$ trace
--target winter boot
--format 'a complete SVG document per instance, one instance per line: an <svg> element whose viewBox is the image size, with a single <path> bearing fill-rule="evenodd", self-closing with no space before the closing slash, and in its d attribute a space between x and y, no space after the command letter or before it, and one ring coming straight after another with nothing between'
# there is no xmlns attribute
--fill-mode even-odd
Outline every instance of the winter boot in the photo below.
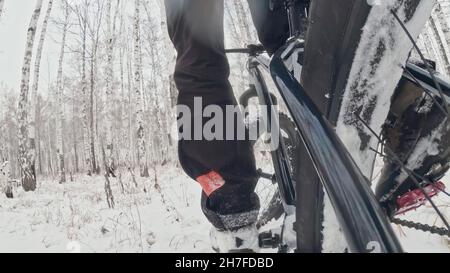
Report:
<svg viewBox="0 0 450 273"><path fill-rule="evenodd" d="M234 231L221 231L214 227L211 230L210 234L211 240L212 249L218 253L259 253L259 234L255 224L250 226L244 227Z"/></svg>

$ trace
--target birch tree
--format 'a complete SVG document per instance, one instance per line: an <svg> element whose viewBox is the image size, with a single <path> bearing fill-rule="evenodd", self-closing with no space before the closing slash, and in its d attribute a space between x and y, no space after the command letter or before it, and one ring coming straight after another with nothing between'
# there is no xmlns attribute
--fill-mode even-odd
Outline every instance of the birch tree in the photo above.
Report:
<svg viewBox="0 0 450 273"><path fill-rule="evenodd" d="M69 11L66 0L64 2L64 7L65 19L63 25L63 29L61 45L60 55L58 63L57 82L56 95L57 122L56 127L56 134L57 150L56 150L58 161L59 179L59 183L65 183L66 181L65 171L64 152L63 132L64 130L64 110L63 103L64 105L63 94L64 90L63 77L63 67L65 51L67 33L69 22Z"/></svg>
<svg viewBox="0 0 450 273"><path fill-rule="evenodd" d="M1 20L2 11L3 13L3 8L5 0L0 0L0 18Z"/></svg>
<svg viewBox="0 0 450 273"><path fill-rule="evenodd" d="M168 143L166 143L167 137L167 120L163 109L165 104L163 99L165 96L159 96L164 90L164 79L160 72L163 71L163 58L159 58L163 50L159 48L159 44L160 40L156 32L157 30L157 24L154 23L154 18L151 13L148 4L145 0L143 3L143 7L147 17L147 23L142 25L147 29L141 40L146 39L148 43L145 49L149 58L149 62L151 67L151 74L149 78L149 82L150 92L147 104L151 114L147 122L155 125L149 131L149 142L151 147L150 152L153 164L160 162L164 162L167 158L167 153Z"/></svg>
<svg viewBox="0 0 450 273"><path fill-rule="evenodd" d="M80 30L81 54L81 87L83 100L81 113L83 137L83 143L85 160L88 167L88 176L100 171L96 156L96 134L97 130L96 121L97 114L95 110L96 104L97 59L99 44L101 24L103 19L103 9L104 11L103 1L95 1L85 0L71 8L77 15L78 26ZM90 44L88 49L88 37Z"/></svg>
<svg viewBox="0 0 450 273"><path fill-rule="evenodd" d="M31 159L28 140L28 110L29 102L28 104L29 89L30 75L32 55L35 38L36 30L41 11L43 0L37 0L30 22L27 33L27 37L22 71L22 77L20 87L20 92L18 110L19 134L19 161L21 173L21 177L22 185L25 191L34 191L36 188L36 175L35 168L31 163Z"/></svg>
<svg viewBox="0 0 450 273"><path fill-rule="evenodd" d="M89 32L88 33L91 40L91 47L89 59L90 59L90 82L89 105L89 116L90 138L90 142L91 158L92 162L93 170L96 174L99 174L100 168L97 161L96 154L96 140L97 124L96 119L97 117L95 109L96 103L95 99L97 84L96 85L97 77L97 58L100 40L100 30L102 25L103 17L103 11L104 9L102 1L97 0L96 2L95 9L92 8L93 12L92 17L92 22L88 21L87 27Z"/></svg>
<svg viewBox="0 0 450 273"><path fill-rule="evenodd" d="M106 132L106 153L102 144L102 154L104 159L105 175L105 189L106 197L109 208L114 208L115 204L110 182L109 175L115 177L114 171L113 152L113 112L113 105L115 101L114 76L113 63L115 32L115 26L116 14L114 17L114 28L111 24L111 18L112 0L107 0L106 17L107 31L106 52L107 50L106 79L106 124L105 128ZM119 7L117 4L116 13Z"/></svg>
<svg viewBox="0 0 450 273"><path fill-rule="evenodd" d="M227 14L228 24L231 29L230 34L231 42L233 47L241 47L254 42L257 41L257 36L254 28L252 28L249 8L244 1L238 0L230 0L225 2L225 10ZM237 90L245 90L248 85L248 76L246 60L235 56L231 56L230 63L233 67L234 62L239 67L232 69L231 79L238 79L238 86Z"/></svg>
<svg viewBox="0 0 450 273"><path fill-rule="evenodd" d="M125 158L125 163L129 170L132 170L132 165L133 157L132 157L134 145L133 138L133 110L131 106L132 105L133 83L132 53L133 51L132 45L130 46L128 42L127 43L129 34L127 34L125 44L126 53L127 83L128 86L126 95L123 91L122 103L123 107L123 113L127 112L128 116L125 122L126 126L123 131L123 135L126 142L124 158Z"/></svg>
<svg viewBox="0 0 450 273"><path fill-rule="evenodd" d="M135 9L133 29L134 45L133 55L134 61L134 90L135 96L137 136L138 156L138 161L140 172L141 177L148 177L149 175L147 163L146 152L145 134L145 130L143 116L142 96L141 89L141 70L142 72L141 61L142 59L141 52L140 25L140 0L135 0Z"/></svg>
<svg viewBox="0 0 450 273"><path fill-rule="evenodd" d="M49 0L47 9L45 17L43 22L36 54L34 69L34 77L31 94L31 105L30 109L31 112L29 124L29 134L30 156L30 164L32 164L32 169L35 169L36 153L37 155L36 144L36 126L37 122L36 117L36 111L37 97L39 85L40 71L42 53L45 41L48 23L50 16L53 4L53 0Z"/></svg>
<svg viewBox="0 0 450 273"><path fill-rule="evenodd" d="M431 16L417 42L420 48L426 56L428 58L436 62L438 72L450 75L450 20L447 18L450 11L450 3L446 0L438 0ZM419 57L417 53L413 52L413 55L417 60Z"/></svg>
<svg viewBox="0 0 450 273"><path fill-rule="evenodd" d="M113 138L113 133L114 129L113 122L113 111L115 100L114 67L114 62L113 60L114 56L115 34L115 23L117 16L117 11L119 7L119 0L117 3L116 14L114 17L114 26L112 25L111 18L112 0L107 0L106 22L107 26L107 39L106 44L107 50L106 81L106 124L105 128L106 134L106 144L105 163L106 171L107 175L112 174L110 175L114 176L114 162L113 157L114 153Z"/></svg>
<svg viewBox="0 0 450 273"><path fill-rule="evenodd" d="M161 63L163 71L170 71L175 66L176 60L176 52L174 47L171 41L169 36L168 29L167 17L165 7L164 0L160 0L157 2L159 9L160 21L162 37L162 42L163 56ZM163 90L161 91L168 93L168 97L166 113L167 122L176 119L176 113L171 110L171 106L175 106L176 99L178 95L178 91L175 84L173 72L171 72L163 78ZM167 126L168 131L167 134L168 147L167 152L170 154L177 154L176 145L172 145L170 128Z"/></svg>
<svg viewBox="0 0 450 273"><path fill-rule="evenodd" d="M131 129L130 123L131 119L129 113L129 99L132 92L130 86L131 88L131 83L130 79L128 75L129 71L128 59L125 58L129 56L129 45L127 37L129 35L123 35L125 31L124 17L122 12L120 19L120 30L121 44L119 53L120 57L120 96L118 104L120 105L119 117L120 127L120 135L123 141L121 147L120 152L121 164L129 169L131 164L130 155L130 127ZM125 79L129 80L126 84Z"/></svg>
<svg viewBox="0 0 450 273"><path fill-rule="evenodd" d="M450 75L450 50L447 43L440 23L435 14L433 14L429 22L431 31L432 31L434 36L436 47L437 45L438 58L441 69L442 72L447 74Z"/></svg>
<svg viewBox="0 0 450 273"><path fill-rule="evenodd" d="M77 15L77 19L80 31L81 41L81 83L82 105L81 115L82 123L83 142L85 161L87 167L87 171L88 175L92 175L94 171L94 167L92 155L90 146L89 117L88 115L89 107L88 84L87 79L87 44L88 12L89 4L87 0L85 0L83 4L80 4L75 7L75 12Z"/></svg>
<svg viewBox="0 0 450 273"><path fill-rule="evenodd" d="M434 34L439 50L441 62L441 67L442 71L448 75L450 75L450 28L448 16L445 12L446 5L450 3L442 1L438 1L435 9L430 19L431 28Z"/></svg>

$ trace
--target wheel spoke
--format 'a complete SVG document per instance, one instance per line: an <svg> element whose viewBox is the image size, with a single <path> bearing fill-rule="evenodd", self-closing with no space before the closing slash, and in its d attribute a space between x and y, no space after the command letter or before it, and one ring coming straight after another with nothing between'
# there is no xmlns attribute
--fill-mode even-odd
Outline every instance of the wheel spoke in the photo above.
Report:
<svg viewBox="0 0 450 273"><path fill-rule="evenodd" d="M421 190L422 194L424 195L427 200L432 206L448 230L450 230L450 226L447 220L426 191L425 192L424 188L419 182L415 176L413 171L409 170L396 154L387 146L385 146L385 148L388 152L389 153L389 157L386 155L384 156L391 160L396 164L405 172L406 172L413 182L417 188ZM374 131L359 115L355 114L355 115L362 124L380 141L381 141L381 139Z"/></svg>

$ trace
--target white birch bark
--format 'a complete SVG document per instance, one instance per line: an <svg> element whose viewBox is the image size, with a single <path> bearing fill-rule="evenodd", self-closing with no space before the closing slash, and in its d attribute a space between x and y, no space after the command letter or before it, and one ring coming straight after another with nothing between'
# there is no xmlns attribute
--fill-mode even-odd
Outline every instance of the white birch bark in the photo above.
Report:
<svg viewBox="0 0 450 273"><path fill-rule="evenodd" d="M128 34L123 36L121 43L122 43L122 47L120 50L120 67L121 89L121 96L120 100L121 110L121 125L122 123L121 132L122 139L121 146L121 151L122 165L129 169L131 166L130 150L131 150L131 133L130 99L130 95L132 92L131 88L132 82L129 76L130 67L129 63L130 59L129 48L129 43ZM121 13L120 20L120 34L124 34L124 17ZM124 82L126 77L127 83ZM128 88L125 88L126 83ZM124 70L126 65L126 71Z"/></svg>
<svg viewBox="0 0 450 273"><path fill-rule="evenodd" d="M229 26L231 29L229 33L231 40L231 47L241 47L257 41L257 36L255 28L251 26L250 11L248 5L244 2L240 0L231 0L225 2L225 9L228 15L226 18L229 20ZM238 87L235 91L245 91L248 87L248 73L246 60L237 56L231 56L230 60L232 67L234 63L240 68L232 70L231 79L232 81L237 80L236 84Z"/></svg>
<svg viewBox="0 0 450 273"><path fill-rule="evenodd" d="M441 56L442 63L440 64L442 72L450 76L450 51L449 47L450 39L450 27L447 20L449 15L444 14L444 7L441 2L438 2L435 10L432 15L430 19L431 26L434 34L436 38L437 43L439 47L439 52Z"/></svg>
<svg viewBox="0 0 450 273"><path fill-rule="evenodd" d="M138 161L140 172L141 177L147 177L149 176L147 163L146 152L145 133L145 129L143 117L142 94L141 89L141 68L140 63L141 59L141 50L140 27L140 0L135 0L135 9L133 29L134 47L133 53L134 65L134 85L136 117L137 135L138 157Z"/></svg>
<svg viewBox="0 0 450 273"><path fill-rule="evenodd" d="M437 70L438 72L446 74L450 77L450 16L449 18L450 10L450 2L446 0L439 0L436 5L430 18L419 39L418 44L425 57L436 62ZM420 60L420 55L413 51L413 57Z"/></svg>
<svg viewBox="0 0 450 273"><path fill-rule="evenodd" d="M4 193L8 198L13 198L12 188L11 184L11 180L10 165L8 161L6 161L0 164L0 194Z"/></svg>
<svg viewBox="0 0 450 273"><path fill-rule="evenodd" d="M129 167L131 167L134 161L134 152L135 146L133 140L133 116L134 112L131 106L132 106L133 88L134 82L133 76L132 55L132 48L129 47L127 43L127 73L128 91L128 95L126 99L127 101L123 104L128 106L128 111L127 128L125 129L127 134L127 148L126 159Z"/></svg>
<svg viewBox="0 0 450 273"><path fill-rule="evenodd" d="M83 47L82 51L83 55L82 66L82 85L83 103L82 112L83 126L84 138L85 142L84 144L86 160L86 164L88 165L88 174L90 175L94 172L93 167L91 153L90 144L89 140L90 140L89 124L88 111L88 103L89 105L88 97L88 93L86 69L86 31L83 34L83 43L82 47ZM86 22L84 22L85 26L86 28Z"/></svg>
<svg viewBox="0 0 450 273"><path fill-rule="evenodd" d="M238 26L240 31L241 41L244 41L245 45L255 41L256 39L256 32L252 31L249 19L250 10L249 10L248 6L245 5L243 1L239 0L233 0L233 4L235 9L236 15L236 19L238 23Z"/></svg>
<svg viewBox="0 0 450 273"><path fill-rule="evenodd" d="M111 4L112 0L108 0L107 3L106 17L107 31L107 39L106 43L107 49L106 81L106 119L105 124L106 136L105 167L107 168L106 172L108 176L110 174L114 175L113 148L113 118L112 114L115 97L114 75L113 64L114 34L112 29L111 20Z"/></svg>
<svg viewBox="0 0 450 273"><path fill-rule="evenodd" d="M64 152L63 132L64 132L64 105L63 95L64 91L63 76L63 67L65 51L66 41L69 19L69 12L68 7L66 2L65 4L65 21L64 21L62 38L60 55L58 63L57 83L56 104L57 114L56 135L57 151L59 178L59 183L65 183L66 181L65 171Z"/></svg>
<svg viewBox="0 0 450 273"><path fill-rule="evenodd" d="M159 58L162 50L159 50L159 38L156 32L157 27L154 23L150 9L147 2L143 2L143 7L147 17L148 25L145 26L146 29L145 38L149 44L145 48L150 61L151 71L151 75L149 84L150 88L150 92L147 100L150 102L146 104L150 107L151 114L149 118L149 123L154 125L149 131L149 135L148 137L151 149L150 151L152 162L153 164L162 162L166 160L167 150L168 144L165 142L167 130L165 123L165 118L163 109L164 103L162 92L167 96L168 94L164 89L164 79L160 72L163 71L164 63L165 61L161 58Z"/></svg>
<svg viewBox="0 0 450 273"><path fill-rule="evenodd" d="M25 191L34 191L36 188L36 179L34 166L31 165L28 141L28 117L29 105L28 101L30 76L31 64L33 47L35 39L36 30L41 11L43 0L37 0L36 5L31 18L27 33L27 37L22 71L22 77L20 87L20 93L18 110L19 132L19 160L21 172L22 185Z"/></svg>
<svg viewBox="0 0 450 273"><path fill-rule="evenodd" d="M30 154L31 155L30 160L32 165L35 165L37 151L36 150L36 113L37 95L39 86L40 70L42 54L43 49L47 30L48 22L50 17L53 4L53 0L49 0L46 13L44 20L42 24L42 28L37 49L34 67L34 78L32 88L30 108L29 132Z"/></svg>
<svg viewBox="0 0 450 273"><path fill-rule="evenodd" d="M88 89L86 64L87 44L87 11L88 7L84 6L82 12L79 7L77 10L79 24L81 28L82 51L81 53L82 57L81 64L81 78L82 100L82 106L81 115L82 121L83 143L84 153L86 165L88 169L88 175L90 175L94 172L90 146L89 120L88 115Z"/></svg>
<svg viewBox="0 0 450 273"><path fill-rule="evenodd" d="M171 73L162 78L162 92L166 92L165 95L167 95L167 103L165 113L163 117L165 120L167 130L166 135L168 145L167 150L168 158L170 159L170 154L177 154L177 145L171 145L172 141L171 140L172 138L169 126L176 118L176 113L170 107L175 105L176 97L178 94L174 81L173 72L169 72ZM168 29L167 17L164 2L164 0L159 0L157 3L160 11L161 29L163 40L163 54L162 67L163 71L172 71L175 65L176 61L176 52L171 40L169 36Z"/></svg>
<svg viewBox="0 0 450 273"><path fill-rule="evenodd" d="M97 112L98 108L98 97L96 93L98 68L97 62L98 52L100 44L100 31L102 26L103 14L104 10L102 2L96 0L96 4L91 8L94 12L93 13L92 23L88 23L89 34L91 41L90 64L90 82L89 105L89 116L90 138L90 143L91 157L93 169L96 174L100 174L100 165L97 157L99 154L98 150L99 146L95 144L98 143L98 120L99 116Z"/></svg>

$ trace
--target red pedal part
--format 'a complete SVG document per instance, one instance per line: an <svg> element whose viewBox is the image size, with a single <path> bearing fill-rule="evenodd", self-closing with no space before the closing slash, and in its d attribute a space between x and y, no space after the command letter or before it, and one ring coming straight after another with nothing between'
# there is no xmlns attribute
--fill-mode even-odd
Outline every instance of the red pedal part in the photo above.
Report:
<svg viewBox="0 0 450 273"><path fill-rule="evenodd" d="M407 212L418 208L425 204L427 200L424 194L421 189L416 189L406 193L402 196L397 199L397 206L398 210L395 215L404 214ZM441 181L431 184L424 188L424 190L429 196L431 198L437 195L446 188L444 184L445 183L439 182Z"/></svg>

